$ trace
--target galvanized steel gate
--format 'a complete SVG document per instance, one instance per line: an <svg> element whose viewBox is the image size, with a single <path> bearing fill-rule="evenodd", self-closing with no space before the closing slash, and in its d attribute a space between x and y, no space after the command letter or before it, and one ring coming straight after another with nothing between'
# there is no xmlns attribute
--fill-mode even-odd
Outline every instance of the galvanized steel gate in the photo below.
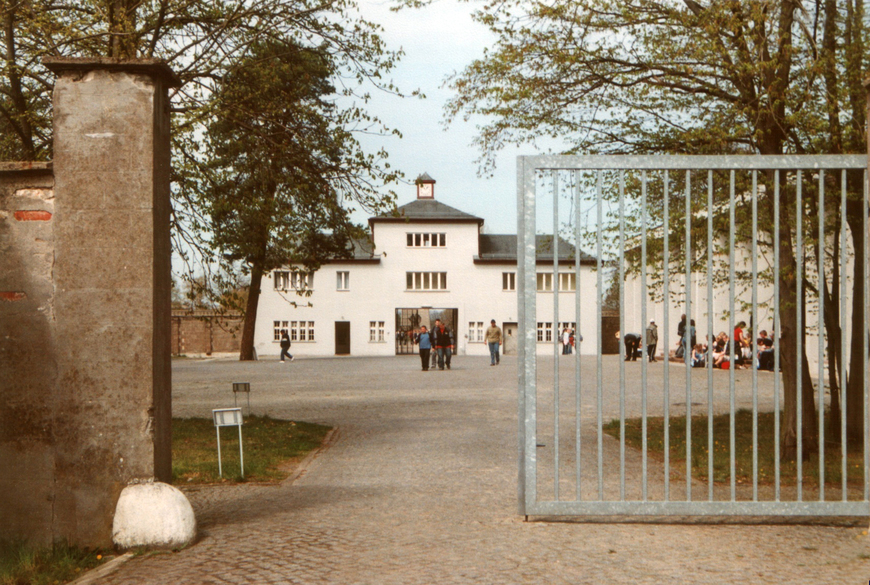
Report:
<svg viewBox="0 0 870 585"><path fill-rule="evenodd" d="M519 512L524 515L672 517L677 516L727 517L867 516L870 511L870 436L868 432L868 318L870 314L868 237L857 238L864 252L857 267L847 219L847 205L859 205L861 233L868 235L867 157L863 156L538 156L518 158L519 444ZM675 339L669 321L682 312L697 320L697 340L721 328L731 334L743 314L749 317L753 340L765 321L780 335L781 241L793 232L797 297L807 296L805 309L797 312L797 330L807 329L807 340L797 335L797 355L809 354L813 388L805 388L797 375L797 403L810 391L819 406L831 403L823 382L836 355L830 342L817 342L833 337L822 318L825 301L840 303L838 325L841 329L836 383L843 389L850 358L860 360L862 366L860 437L836 453L838 441L846 444L847 400L841 400L840 434L820 443L817 460L782 463L779 456L784 390L781 376L772 372L715 370L709 358L704 369L667 361ZM628 365L620 356L603 356L600 324L605 301L619 308L620 331L646 325L651 314L660 318L659 347L664 349L664 363L642 361ZM560 266L558 253L543 267L537 257L543 234L557 235L598 259L595 269L583 271L578 253L573 267ZM595 332L582 345L585 355L562 356L558 334L541 335L542 329L576 318L578 329ZM737 473L738 420L751 418L751 476ZM560 286L542 287L540 273L552 273L552 284L568 269L576 272L576 291L559 292ZM664 447L661 455L651 454L648 441L657 424ZM682 432L697 439L672 452L673 437ZM774 433L759 435L759 418L773 416ZM596 315L582 310L584 298L595 297ZM856 277L864 283L861 298L851 298ZM726 357L735 365L740 351L731 342ZM831 296L812 294L822 282L830 284ZM629 427L640 436L638 448L628 445ZM775 339L774 372L780 371L779 339ZM860 355L847 341L858 328ZM713 431L716 418L728 429L725 438ZM823 406L815 423L826 434ZM719 450L724 467L708 455ZM546 315L536 312L540 303L547 304ZM751 406L751 412L738 412L739 405ZM798 433L798 452L805 434Z"/></svg>

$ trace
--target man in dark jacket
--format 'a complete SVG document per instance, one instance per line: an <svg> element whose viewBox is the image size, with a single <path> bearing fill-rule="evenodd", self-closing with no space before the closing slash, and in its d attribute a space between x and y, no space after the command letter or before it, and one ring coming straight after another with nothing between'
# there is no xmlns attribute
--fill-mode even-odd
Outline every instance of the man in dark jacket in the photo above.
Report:
<svg viewBox="0 0 870 585"><path fill-rule="evenodd" d="M289 357L290 362L294 360L293 356L288 351L291 345L291 342L289 338L288 333L286 329L281 329L281 335L280 346L281 348L280 361L283 362L285 361L285 356Z"/></svg>
<svg viewBox="0 0 870 585"><path fill-rule="evenodd" d="M436 326L432 333L434 337L434 346L437 352L438 358L438 368L443 371L446 363L447 370L451 368L451 356L454 345L453 334L440 320L436 320Z"/></svg>

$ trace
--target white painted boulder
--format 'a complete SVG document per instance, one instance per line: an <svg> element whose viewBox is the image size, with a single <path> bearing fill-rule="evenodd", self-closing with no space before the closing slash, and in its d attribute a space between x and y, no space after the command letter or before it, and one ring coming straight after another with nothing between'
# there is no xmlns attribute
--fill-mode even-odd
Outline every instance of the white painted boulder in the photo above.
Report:
<svg viewBox="0 0 870 585"><path fill-rule="evenodd" d="M123 489L117 504L113 522L113 542L118 548L125 549L141 547L150 548L178 548L190 544L196 536L196 521L192 507L184 494L179 490L167 484L158 482L150 482L129 485Z"/></svg>

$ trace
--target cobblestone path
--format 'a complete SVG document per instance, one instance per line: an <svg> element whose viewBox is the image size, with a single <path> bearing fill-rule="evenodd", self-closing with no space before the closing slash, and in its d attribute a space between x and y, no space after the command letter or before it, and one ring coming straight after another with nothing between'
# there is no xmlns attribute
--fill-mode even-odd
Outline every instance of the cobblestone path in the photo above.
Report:
<svg viewBox="0 0 870 585"><path fill-rule="evenodd" d="M259 413L332 425L340 429L333 444L313 460L296 482L273 486L207 487L187 492L197 512L201 539L185 551L136 556L103 582L109 585L136 584L406 584L755 583L858 584L870 580L870 543L862 528L811 526L722 526L525 522L517 515L516 476L516 361L506 356L499 367L489 367L488 359L459 356L450 371L420 372L416 358L299 359L292 363L178 360L173 368L174 416L209 416L211 408L233 406L231 381L251 381L253 410Z"/></svg>

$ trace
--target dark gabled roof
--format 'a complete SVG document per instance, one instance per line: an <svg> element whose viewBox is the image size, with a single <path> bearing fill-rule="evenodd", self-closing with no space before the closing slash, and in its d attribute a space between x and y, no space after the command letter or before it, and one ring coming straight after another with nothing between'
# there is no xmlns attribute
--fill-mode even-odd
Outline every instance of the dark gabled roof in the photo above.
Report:
<svg viewBox="0 0 870 585"><path fill-rule="evenodd" d="M378 222L400 222L423 221L448 222L475 222L482 226L484 220L456 209L433 199L418 199L397 208L395 214L377 216L369 219L369 223Z"/></svg>
<svg viewBox="0 0 870 585"><path fill-rule="evenodd" d="M517 235L491 235L481 234L479 238L479 256L474 261L481 262L517 262ZM553 236L537 235L536 240L536 262L553 261ZM558 255L560 263L575 262L575 247L565 240L559 237L558 244ZM586 264L596 262L595 258L585 253L580 250L580 262Z"/></svg>
<svg viewBox="0 0 870 585"><path fill-rule="evenodd" d="M374 253L372 242L368 237L358 239L354 238L350 240L350 245L352 256L347 258L336 258L329 261L330 263L353 262L363 261L376 263L380 261L380 256Z"/></svg>

